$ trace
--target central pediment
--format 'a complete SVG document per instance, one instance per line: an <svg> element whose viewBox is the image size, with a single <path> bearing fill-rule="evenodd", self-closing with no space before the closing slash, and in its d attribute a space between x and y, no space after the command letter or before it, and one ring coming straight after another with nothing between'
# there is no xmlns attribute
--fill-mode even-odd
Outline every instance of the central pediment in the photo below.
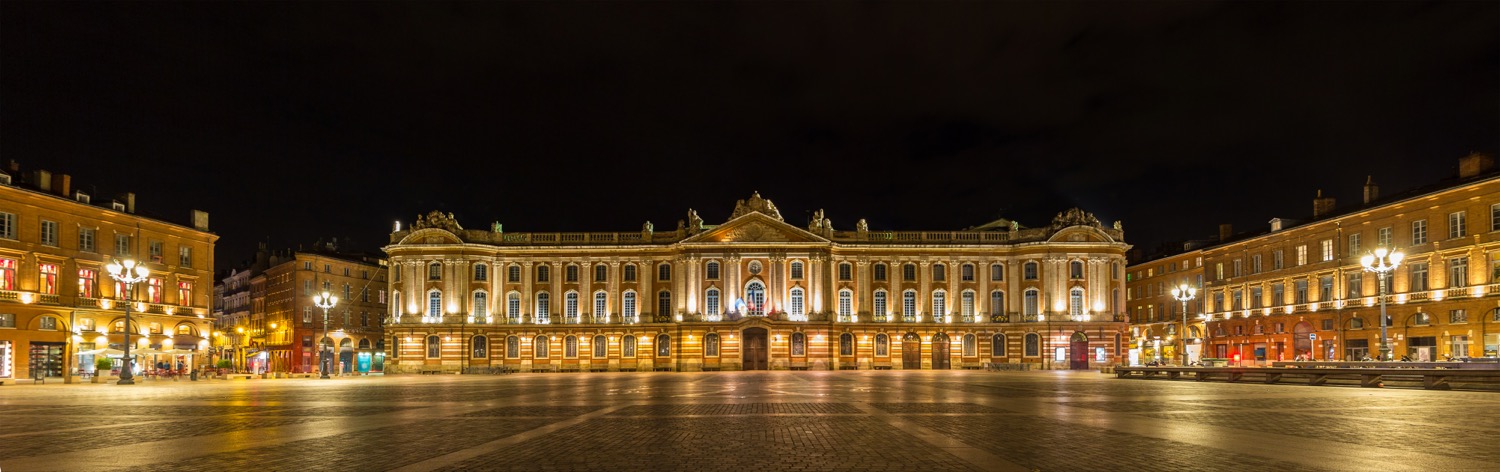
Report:
<svg viewBox="0 0 1500 472"><path fill-rule="evenodd" d="M759 212L750 212L732 219L726 223L682 241L686 243L709 242L738 243L792 243L827 242L827 240L816 235Z"/></svg>

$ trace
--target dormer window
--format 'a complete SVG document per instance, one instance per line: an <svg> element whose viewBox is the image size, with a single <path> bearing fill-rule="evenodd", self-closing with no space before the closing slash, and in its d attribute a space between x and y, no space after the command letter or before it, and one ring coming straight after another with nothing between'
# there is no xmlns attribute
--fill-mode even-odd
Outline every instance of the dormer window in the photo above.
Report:
<svg viewBox="0 0 1500 472"><path fill-rule="evenodd" d="M86 204L91 202L91 198L89 194L81 192L75 192L75 198L77 202L84 203Z"/></svg>

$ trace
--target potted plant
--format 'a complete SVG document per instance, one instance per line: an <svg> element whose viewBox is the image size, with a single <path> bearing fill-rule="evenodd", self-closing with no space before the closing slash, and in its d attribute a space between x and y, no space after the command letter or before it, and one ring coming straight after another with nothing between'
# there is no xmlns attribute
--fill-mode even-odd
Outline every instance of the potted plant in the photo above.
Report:
<svg viewBox="0 0 1500 472"><path fill-rule="evenodd" d="M96 370L94 375L91 380L92 383L98 383L102 382L101 378L106 377L113 367L114 362L109 358L101 355L96 358L95 363Z"/></svg>
<svg viewBox="0 0 1500 472"><path fill-rule="evenodd" d="M233 368L233 362L228 359L222 359L217 362L216 366L219 370L218 374L221 376L225 375L228 370Z"/></svg>

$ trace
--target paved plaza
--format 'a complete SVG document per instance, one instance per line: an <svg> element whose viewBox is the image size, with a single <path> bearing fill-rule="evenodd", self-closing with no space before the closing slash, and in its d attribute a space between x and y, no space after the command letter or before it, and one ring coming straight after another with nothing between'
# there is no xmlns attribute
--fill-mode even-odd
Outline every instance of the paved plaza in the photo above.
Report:
<svg viewBox="0 0 1500 472"><path fill-rule="evenodd" d="M399 376L331 379L147 381L135 386L46 384L0 387L0 471L79 470L174 471L225 470L841 470L1500 470L1500 393L1121 379L1090 372L875 371L815 372L520 374L501 376Z"/></svg>

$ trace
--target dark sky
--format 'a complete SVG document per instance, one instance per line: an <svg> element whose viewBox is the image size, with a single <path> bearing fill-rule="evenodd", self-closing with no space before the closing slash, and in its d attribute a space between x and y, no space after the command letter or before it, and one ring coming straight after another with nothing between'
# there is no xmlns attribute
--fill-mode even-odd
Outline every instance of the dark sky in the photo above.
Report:
<svg viewBox="0 0 1500 472"><path fill-rule="evenodd" d="M727 219L735 201L757 189L799 227L820 207L840 230L865 217L874 229L956 229L1007 216L1038 227L1066 208L1078 205L1106 222L1123 219L1128 242L1142 246L1215 234L1218 222L1256 229L1272 217L1306 216L1317 188L1352 203L1369 173L1390 193L1455 175L1457 159L1471 151L1500 151L1500 2L1131 3L596 3L158 3L5 2L0 8L0 158L74 175L74 183L104 195L133 189L142 212L185 223L191 208L210 211L220 269L247 258L259 239L283 247L335 236L374 250L384 243L393 221L435 209L454 212L469 228L500 220L508 231L637 231L646 219L669 231L691 206L711 225Z"/></svg>

